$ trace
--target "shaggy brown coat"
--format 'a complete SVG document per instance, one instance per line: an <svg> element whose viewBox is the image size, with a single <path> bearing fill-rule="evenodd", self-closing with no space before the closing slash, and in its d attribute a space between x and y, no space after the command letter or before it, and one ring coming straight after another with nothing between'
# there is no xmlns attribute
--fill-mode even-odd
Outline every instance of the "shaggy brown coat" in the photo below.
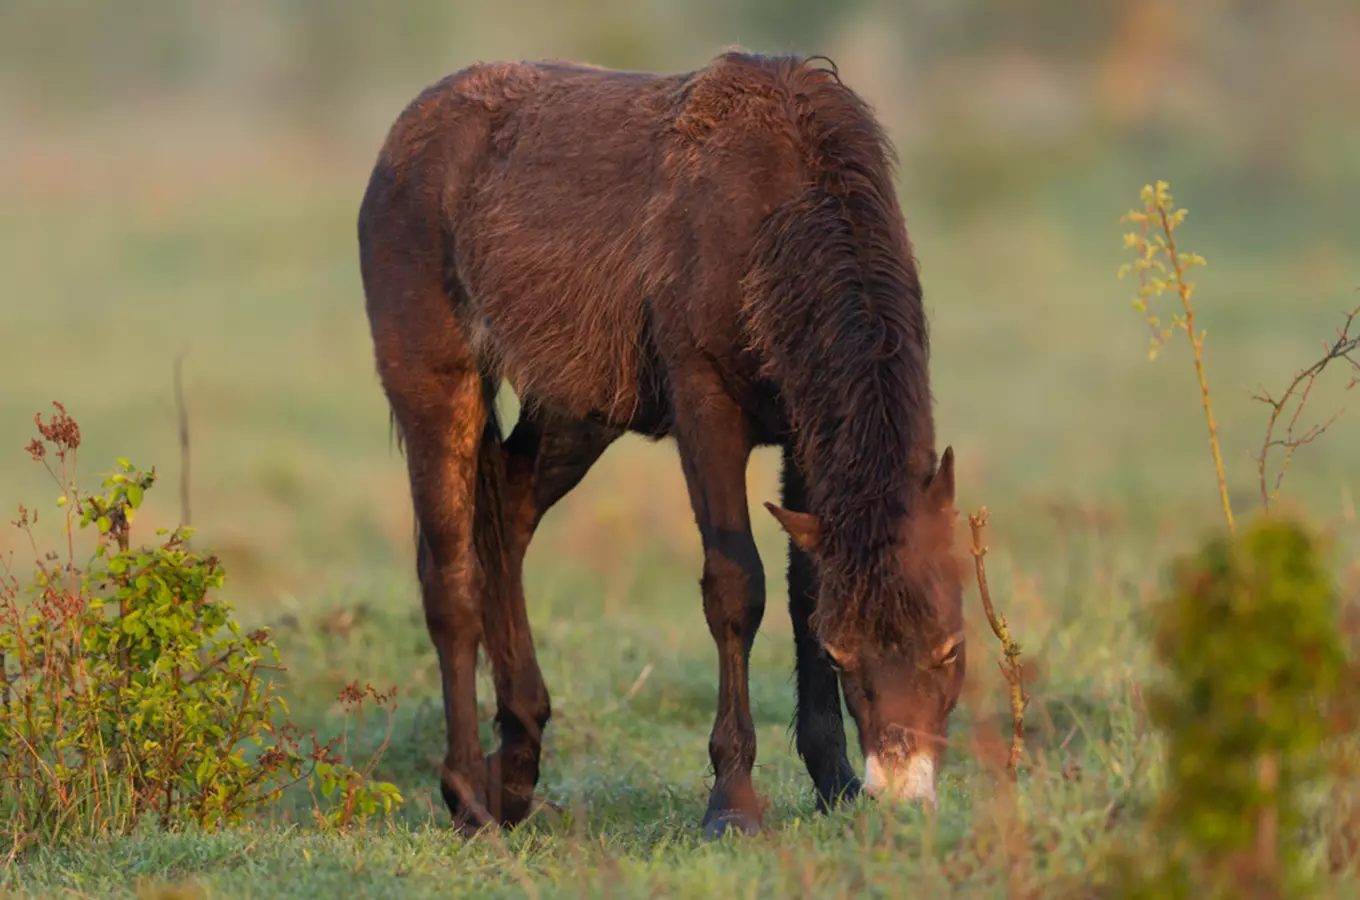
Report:
<svg viewBox="0 0 1360 900"><path fill-rule="evenodd" d="M550 711L524 611L521 562L537 521L624 431L676 439L705 551L703 606L720 653L719 705L710 749L716 780L706 823L751 828L760 815L750 778L756 745L747 696L747 657L764 609L764 574L751 536L744 473L753 446L785 446L784 503L800 511L773 510L791 534L790 601L798 653L798 743L824 803L858 785L846 759L834 670L823 645L851 660L922 656L958 630L957 575L949 548L953 456L946 453L937 477L926 326L917 267L891 182L891 149L870 110L836 75L805 60L729 53L699 71L676 75L619 72L566 63L478 65L424 90L396 120L376 163L359 216L360 258L379 374L405 447L419 535L419 569L427 618L443 671L449 740L442 781L449 806L463 822L522 817L538 775L540 736ZM484 771L476 736L474 664L483 641L495 671L502 745ZM516 390L523 408L513 433L503 440L491 400L503 380ZM847 685L866 751L887 724Z"/></svg>

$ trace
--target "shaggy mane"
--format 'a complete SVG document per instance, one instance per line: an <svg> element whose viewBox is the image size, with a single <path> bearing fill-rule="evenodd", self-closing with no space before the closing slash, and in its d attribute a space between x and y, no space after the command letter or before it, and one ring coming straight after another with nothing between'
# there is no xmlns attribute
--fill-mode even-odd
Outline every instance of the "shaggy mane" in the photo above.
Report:
<svg viewBox="0 0 1360 900"><path fill-rule="evenodd" d="M911 587L895 553L921 491L935 469L934 438L928 371L928 334L917 267L892 185L893 150L867 105L830 72L800 60L780 63L809 184L802 196L775 211L763 225L743 287L747 335L765 359L765 374L780 386L795 436L794 454L808 482L808 509L823 522L822 575L838 605L817 610L817 627L829 642L871 635L887 644L907 639L912 622L930 614L922 585Z"/></svg>

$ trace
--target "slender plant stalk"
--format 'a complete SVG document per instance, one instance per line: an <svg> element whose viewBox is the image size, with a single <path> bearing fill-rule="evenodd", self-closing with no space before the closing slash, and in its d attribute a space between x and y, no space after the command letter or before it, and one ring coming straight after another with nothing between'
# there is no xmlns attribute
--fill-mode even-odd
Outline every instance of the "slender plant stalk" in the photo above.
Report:
<svg viewBox="0 0 1360 900"><path fill-rule="evenodd" d="M1029 701L1023 685L1023 667L1020 661L1020 647L1010 634L1005 618L996 612L991 597L983 560L988 550L983 541L983 533L989 519L988 511L984 506L978 513L968 515L972 536L971 552L974 558L979 593L989 624L1002 646L1005 661L998 660L998 666L1009 686L1010 707L1012 716L1012 735L1007 766L1008 773L1013 780L1018 776L1019 763L1024 751L1023 723L1025 710Z"/></svg>
<svg viewBox="0 0 1360 900"><path fill-rule="evenodd" d="M1173 210L1172 196L1166 181L1158 181L1155 186L1145 186L1141 193L1143 211L1130 210L1121 221L1140 223L1140 232L1124 234L1125 246L1137 252L1137 261L1120 267L1120 278L1134 270L1140 279L1140 290L1133 304L1146 318L1153 331L1150 356L1155 358L1158 349L1177 327L1185 332L1190 342L1206 420L1222 510L1230 533L1235 531L1235 522L1227 487L1221 451L1203 359L1204 331L1196 329L1194 307L1191 299L1195 285L1187 277L1188 270L1195 265L1206 265L1203 257L1197 254L1179 252L1173 233L1188 212L1184 209ZM1149 308L1149 299L1172 289L1180 299L1183 312L1173 315L1171 325L1164 328ZM1149 229L1155 225L1161 231L1148 240Z"/></svg>
<svg viewBox="0 0 1360 900"><path fill-rule="evenodd" d="M190 495L190 435L188 413L183 387L182 367L183 363L183 354L176 357L174 368L174 389L181 460L180 481L181 526L191 526Z"/></svg>
<svg viewBox="0 0 1360 900"><path fill-rule="evenodd" d="M1191 300L1192 286L1185 276L1187 265L1177 252L1174 236L1174 227L1169 219L1166 206L1159 203L1158 210L1160 220L1167 242L1167 254L1171 261L1176 280L1176 291L1181 300L1184 311L1184 328L1190 339L1207 424L1221 502L1226 521L1230 532L1235 531L1235 523L1228 493L1216 423L1213 413L1210 393L1203 362L1203 344L1205 332L1195 330L1195 311Z"/></svg>

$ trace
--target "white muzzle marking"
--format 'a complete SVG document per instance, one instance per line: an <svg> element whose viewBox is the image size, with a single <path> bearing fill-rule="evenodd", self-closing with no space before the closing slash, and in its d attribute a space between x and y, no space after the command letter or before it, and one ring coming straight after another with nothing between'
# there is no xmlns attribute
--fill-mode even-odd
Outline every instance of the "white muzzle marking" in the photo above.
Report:
<svg viewBox="0 0 1360 900"><path fill-rule="evenodd" d="M937 801L934 757L927 753L914 753L897 766L886 765L874 754L866 756L866 773L864 789L871 797L901 802L917 802L934 808Z"/></svg>

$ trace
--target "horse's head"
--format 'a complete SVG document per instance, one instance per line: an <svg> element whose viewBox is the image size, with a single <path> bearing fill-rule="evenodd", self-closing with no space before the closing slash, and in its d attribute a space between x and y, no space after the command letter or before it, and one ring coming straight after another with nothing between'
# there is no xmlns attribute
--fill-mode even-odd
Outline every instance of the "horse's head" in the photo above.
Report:
<svg viewBox="0 0 1360 900"><path fill-rule="evenodd" d="M865 789L870 795L935 804L937 778L951 714L961 693L966 668L962 609L963 575L952 548L955 519L953 449L946 449L937 471L912 502L910 515L904 518L896 545L879 561L884 574L859 586L873 595L854 598L833 595L846 592L841 579L822 579L816 623L824 649L839 671L849 707L856 722L865 759ZM827 556L836 552L816 515L792 512L766 504L796 544L809 553L824 572L838 564ZM854 619L827 613L846 609L857 611Z"/></svg>

